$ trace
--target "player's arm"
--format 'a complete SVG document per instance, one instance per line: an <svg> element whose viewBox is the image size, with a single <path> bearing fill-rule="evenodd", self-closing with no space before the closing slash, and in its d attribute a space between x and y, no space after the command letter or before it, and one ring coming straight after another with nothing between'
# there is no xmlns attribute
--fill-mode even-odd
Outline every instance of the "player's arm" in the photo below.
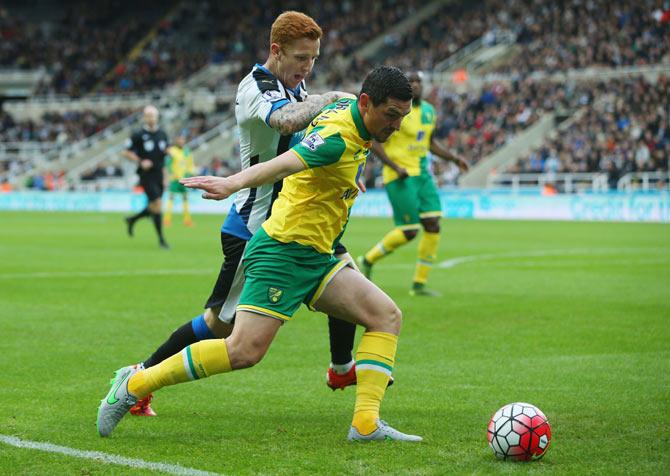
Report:
<svg viewBox="0 0 670 476"><path fill-rule="evenodd" d="M287 104L273 112L269 117L268 124L282 135L288 135L305 129L310 123L320 112L327 105L344 97L354 97L353 95L338 91L332 91L321 95L308 95L305 101Z"/></svg>
<svg viewBox="0 0 670 476"><path fill-rule="evenodd" d="M385 152L383 148L379 142L373 141L372 146L372 150L377 157L381 160L383 164L389 167L395 171L400 179L408 178L408 173L406 169L396 164Z"/></svg>
<svg viewBox="0 0 670 476"><path fill-rule="evenodd" d="M465 172L469 170L470 167L468 162L463 158L450 152L441 142L437 140L434 135L431 135L430 150L433 154L445 160L452 162L458 166L461 172Z"/></svg>
<svg viewBox="0 0 670 476"><path fill-rule="evenodd" d="M204 191L203 198L221 200L244 188L258 187L262 185L277 182L288 176L303 170L307 167L306 163L297 156L293 151L289 150L269 161L257 164L229 177L202 176L186 178L179 181L186 187L199 189Z"/></svg>

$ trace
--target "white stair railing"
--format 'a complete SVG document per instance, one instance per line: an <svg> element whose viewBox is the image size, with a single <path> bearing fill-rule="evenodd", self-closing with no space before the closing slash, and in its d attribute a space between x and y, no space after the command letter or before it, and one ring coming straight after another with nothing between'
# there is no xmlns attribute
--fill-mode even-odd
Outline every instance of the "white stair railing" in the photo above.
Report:
<svg viewBox="0 0 670 476"><path fill-rule="evenodd" d="M543 187L546 185L553 185L560 191L566 193L573 193L586 190L596 192L604 192L608 190L608 182L606 173L599 172L597 173L532 173L510 174L501 174L489 175L487 182L487 188L510 188L514 191L518 191L525 188L532 188Z"/></svg>
<svg viewBox="0 0 670 476"><path fill-rule="evenodd" d="M659 188L666 189L670 188L670 173L659 171L657 172L635 172L629 173L620 178L617 183L617 190L628 192L635 190L646 191L654 190Z"/></svg>

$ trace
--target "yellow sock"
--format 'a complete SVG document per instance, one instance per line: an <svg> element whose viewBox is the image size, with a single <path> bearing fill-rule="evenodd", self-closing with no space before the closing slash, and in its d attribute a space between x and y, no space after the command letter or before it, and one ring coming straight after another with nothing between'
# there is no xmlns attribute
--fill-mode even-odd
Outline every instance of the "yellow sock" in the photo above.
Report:
<svg viewBox="0 0 670 476"><path fill-rule="evenodd" d="M183 201L183 210L184 222L190 224L192 221L189 209L189 205L185 198Z"/></svg>
<svg viewBox="0 0 670 476"><path fill-rule="evenodd" d="M169 224L171 223L172 216L173 210L173 206L174 202L172 197L170 196L167 201L166 206L166 211L164 217L164 223Z"/></svg>
<svg viewBox="0 0 670 476"><path fill-rule="evenodd" d="M430 269L436 260L438 247L439 247L440 235L439 233L424 232L420 241L418 249L418 257L416 267L415 269L414 282L424 284L427 282Z"/></svg>
<svg viewBox="0 0 670 476"><path fill-rule="evenodd" d="M399 247L408 242L408 241L402 229L398 228L394 228L383 237L384 238L365 254L366 261L373 264Z"/></svg>
<svg viewBox="0 0 670 476"><path fill-rule="evenodd" d="M357 379L356 400L352 425L363 435L371 434L377 427L376 421L379 417L380 406L387 387L388 381L393 369L398 337L390 333L378 332L367 332L363 335L356 354L356 371Z"/></svg>
<svg viewBox="0 0 670 476"><path fill-rule="evenodd" d="M128 389L130 393L139 398L143 398L147 395L165 386L172 385L192 380L208 377L219 373L228 372L232 370L225 339L211 339L201 341L188 346L178 353L168 358L156 366L141 371L132 376L128 383Z"/></svg>

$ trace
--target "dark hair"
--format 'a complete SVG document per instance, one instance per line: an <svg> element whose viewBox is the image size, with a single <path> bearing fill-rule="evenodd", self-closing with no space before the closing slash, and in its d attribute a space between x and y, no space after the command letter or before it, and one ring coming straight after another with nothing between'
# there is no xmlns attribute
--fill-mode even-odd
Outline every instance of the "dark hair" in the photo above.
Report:
<svg viewBox="0 0 670 476"><path fill-rule="evenodd" d="M407 77L399 68L390 66L377 66L364 79L360 94L365 93L370 97L372 104L376 106L386 101L389 97L403 101L408 101L412 100L412 89L409 81Z"/></svg>

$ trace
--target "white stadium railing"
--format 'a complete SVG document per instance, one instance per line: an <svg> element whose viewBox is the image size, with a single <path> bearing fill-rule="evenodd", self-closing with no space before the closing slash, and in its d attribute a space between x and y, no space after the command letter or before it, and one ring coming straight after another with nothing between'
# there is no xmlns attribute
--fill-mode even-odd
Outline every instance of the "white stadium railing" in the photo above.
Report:
<svg viewBox="0 0 670 476"><path fill-rule="evenodd" d="M670 188L670 172L635 172L626 174L618 180L617 187L618 190L627 192L636 190L643 191L649 191L659 189L666 189Z"/></svg>
<svg viewBox="0 0 670 476"><path fill-rule="evenodd" d="M572 193L580 191L587 191L602 192L608 190L608 179L607 174L603 173L523 173L519 174L490 174L487 181L487 188L510 188L514 191L518 191L524 188L533 188L542 187L546 185L552 185L559 189L565 193Z"/></svg>

